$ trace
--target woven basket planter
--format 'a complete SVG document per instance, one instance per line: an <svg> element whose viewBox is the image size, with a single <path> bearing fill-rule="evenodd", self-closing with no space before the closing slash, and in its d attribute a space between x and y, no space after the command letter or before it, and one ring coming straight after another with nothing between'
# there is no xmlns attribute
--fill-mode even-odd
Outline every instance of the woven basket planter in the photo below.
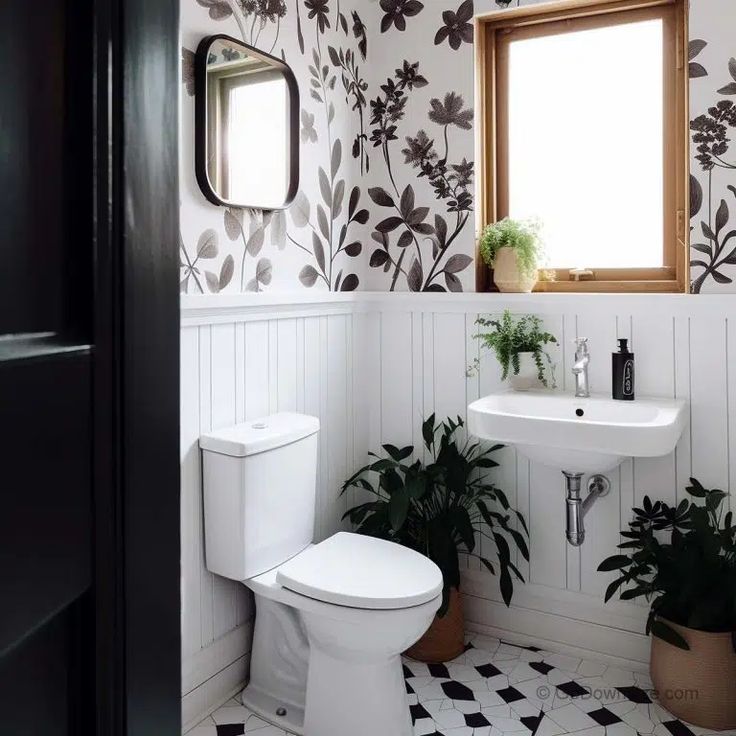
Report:
<svg viewBox="0 0 736 736"><path fill-rule="evenodd" d="M465 633L463 616L462 599L458 589L452 587L450 591L448 612L442 617L435 616L430 627L420 640L405 652L408 657L420 661L430 663L442 663L454 659L464 651L465 643L464 637Z"/></svg>
<svg viewBox="0 0 736 736"><path fill-rule="evenodd" d="M652 681L661 705L678 718L700 727L716 730L736 729L736 660L731 633L708 633L666 622L688 642L690 650L682 650L656 637L652 637L650 669Z"/></svg>

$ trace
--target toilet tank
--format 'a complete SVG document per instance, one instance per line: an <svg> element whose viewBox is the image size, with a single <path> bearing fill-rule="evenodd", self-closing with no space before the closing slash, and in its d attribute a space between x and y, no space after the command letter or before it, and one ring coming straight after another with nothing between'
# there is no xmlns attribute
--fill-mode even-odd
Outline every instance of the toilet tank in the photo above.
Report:
<svg viewBox="0 0 736 736"><path fill-rule="evenodd" d="M200 441L203 463L205 558L207 568L218 575L241 581L251 578L276 567L305 549L312 542L315 513L319 419L295 413L280 413L201 435Z"/></svg>

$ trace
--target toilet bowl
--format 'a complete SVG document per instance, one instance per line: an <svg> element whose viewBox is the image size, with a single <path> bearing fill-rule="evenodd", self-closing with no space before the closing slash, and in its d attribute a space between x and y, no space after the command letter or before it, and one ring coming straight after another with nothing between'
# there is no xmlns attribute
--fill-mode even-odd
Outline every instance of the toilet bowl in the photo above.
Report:
<svg viewBox="0 0 736 736"><path fill-rule="evenodd" d="M205 545L208 570L240 581L255 593L256 616L249 682L242 695L243 703L264 719L294 733L309 736L411 736L412 728L399 654L419 639L429 626L441 602L442 574L435 564L417 552L385 540L341 532L315 545L312 541L316 487L317 419L295 414L279 414L202 436L205 517Z"/></svg>

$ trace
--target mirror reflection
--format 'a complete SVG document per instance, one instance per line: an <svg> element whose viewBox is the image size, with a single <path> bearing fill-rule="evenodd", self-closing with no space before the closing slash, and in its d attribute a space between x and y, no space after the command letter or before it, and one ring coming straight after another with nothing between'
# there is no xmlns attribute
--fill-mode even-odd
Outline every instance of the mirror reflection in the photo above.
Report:
<svg viewBox="0 0 736 736"><path fill-rule="evenodd" d="M295 194L298 138L294 118L298 103L295 98L296 88L291 71L284 63L228 37L215 37L199 48L200 62L204 69L204 91L198 90L205 102L204 121L203 152L206 177L199 176L205 194L215 203L263 209L278 209L286 206Z"/></svg>

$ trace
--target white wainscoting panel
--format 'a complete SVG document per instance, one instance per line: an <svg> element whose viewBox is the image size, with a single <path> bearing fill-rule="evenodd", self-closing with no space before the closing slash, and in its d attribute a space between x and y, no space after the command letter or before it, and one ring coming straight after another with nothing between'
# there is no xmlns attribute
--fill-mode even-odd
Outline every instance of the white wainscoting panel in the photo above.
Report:
<svg viewBox="0 0 736 736"><path fill-rule="evenodd" d="M314 539L319 540L347 526L341 518L348 506L348 497L340 495L340 485L357 464L365 459L369 440L367 403L356 412L353 397L363 397L372 367L365 333L371 317L355 313L353 303L305 305L296 315L288 309L274 310L232 309L225 320L216 306L208 318L185 312L181 328L182 596L183 699L187 722L199 715L199 704L213 707L218 696L226 697L234 686L233 676L245 676L254 608L251 595L244 585L209 573L206 567L204 553L201 465L198 438L204 432L278 411L300 411L318 416L321 424L317 511Z"/></svg>
<svg viewBox="0 0 736 736"><path fill-rule="evenodd" d="M232 689L232 673L246 671L239 663L248 652L252 602L244 586L209 574L204 563L200 462L197 440L202 431L276 411L302 411L321 418L316 539L323 539L346 525L341 518L358 494L339 495L342 481L366 460L368 449L379 452L381 443L413 444L422 457L420 422L429 415L466 417L467 403L503 386L496 359L478 349L477 315L498 316L505 310L538 314L560 343L551 349L559 390L572 391L573 340L577 335L590 338L592 389L605 393L611 390L611 357L618 337L628 337L636 354L637 394L689 399L691 422L675 452L664 458L627 461L610 474L612 493L595 505L586 520L587 538L583 548L573 549L565 540L564 484L560 473L522 458L512 447L500 450L493 480L526 516L530 529L530 563L517 559L528 585L518 586L511 610L504 607L495 580L473 559L467 561L464 580L467 625L479 629L632 662L646 662L649 642L642 634L647 609L640 603L603 602L603 592L611 576L595 571L601 560L613 553L634 506L647 494L672 503L683 497L691 474L707 485L736 491L736 443L730 440L736 417L736 319L728 319L736 304L736 296L540 295L440 295L355 293L348 295L260 295L233 297L184 297L182 305L182 621L185 682L189 704L203 699L192 694L206 682L209 694L220 680ZM481 553L493 556L493 547L479 537ZM480 358L479 371L466 371L475 356Z"/></svg>
<svg viewBox="0 0 736 736"><path fill-rule="evenodd" d="M611 495L598 501L586 520L587 540L581 549L572 548L565 540L564 482L559 472L525 460L510 447L497 454L502 466L493 473L494 481L526 516L530 529L530 562L520 566L529 584L518 587L512 610L505 612L495 580L470 558L465 579L466 614L471 626L526 636L535 634L562 647L583 647L611 657L643 662L648 656L648 642L642 635L647 608L641 603L603 603L603 594L613 575L596 572L600 561L614 552L634 506L647 495L672 503L681 498L692 474L708 486L729 489L736 481L730 433L736 417L736 336L727 316L736 299L701 301L700 297L533 296L480 294L430 299L420 295L365 297L379 314L381 368L379 405L380 442L420 443L418 428L423 416L465 416L467 403L502 386L496 359L478 349L476 316L498 317L506 307L517 313L537 313L560 342L549 351L556 363L557 388L572 391L571 369L574 337L588 337L592 359L590 369L592 390L608 394L611 389L611 353L617 349L617 338L627 337L636 355L637 394L653 396L691 398L691 425L674 453L664 458L629 460L610 473ZM467 373L466 369L477 355L480 359L480 371ZM492 546L480 541L483 554L493 554ZM606 636L594 636L602 628Z"/></svg>

